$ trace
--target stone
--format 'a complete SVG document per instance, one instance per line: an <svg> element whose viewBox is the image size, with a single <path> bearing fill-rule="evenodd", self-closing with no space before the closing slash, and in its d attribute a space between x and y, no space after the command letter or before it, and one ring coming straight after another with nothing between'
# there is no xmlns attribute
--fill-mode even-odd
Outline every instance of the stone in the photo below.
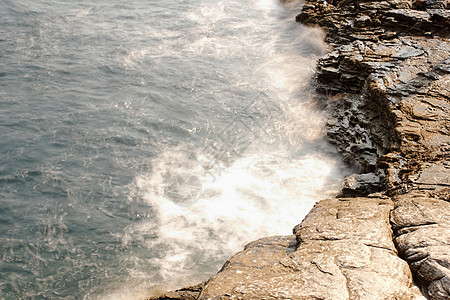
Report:
<svg viewBox="0 0 450 300"><path fill-rule="evenodd" d="M145 300L175 300L179 299L186 300L197 300L204 286L205 282L204 282L197 285L189 287L179 289L179 290L169 292L159 296L151 297L150 297Z"/></svg>
<svg viewBox="0 0 450 300"><path fill-rule="evenodd" d="M419 11L407 9L393 9L386 12L386 16L388 17L392 17L398 21L407 23L413 25L418 22L424 22L426 23L430 21L430 16L427 12L423 11Z"/></svg>
<svg viewBox="0 0 450 300"><path fill-rule="evenodd" d="M393 55L394 58L405 59L422 55L424 54L424 51L421 50L413 47L407 46L402 46L398 51L398 52Z"/></svg>
<svg viewBox="0 0 450 300"><path fill-rule="evenodd" d="M395 197L395 208L391 214L391 220L395 233L395 242L401 256L405 258L410 265L413 272L423 287L429 299L450 299L450 202L440 197L430 197L430 195L424 192L414 192Z"/></svg>
<svg viewBox="0 0 450 300"><path fill-rule="evenodd" d="M449 177L450 169L450 160L445 162L441 162L437 164L433 165L422 171L415 182L418 185L423 188L426 186L430 189L435 189L439 187L450 187L450 175Z"/></svg>
<svg viewBox="0 0 450 300"><path fill-rule="evenodd" d="M420 296L420 292L414 287L409 269L406 263L398 257L392 238L392 233L389 221L389 213L394 204L388 197L376 197L370 198L351 198L322 200L318 202L302 223L294 228L294 235L261 239L246 246L245 250L235 255L227 262L219 273L211 278L204 287L199 299L412 299Z"/></svg>
<svg viewBox="0 0 450 300"><path fill-rule="evenodd" d="M380 183L383 179L382 174L370 173L364 174L353 174L344 179L344 185L340 194L342 196L361 196L370 194L382 190Z"/></svg>
<svg viewBox="0 0 450 300"><path fill-rule="evenodd" d="M406 163L394 165L385 166L384 182L381 186L388 187L391 194L414 185L408 180L421 169L423 164L429 160L442 160L450 155L448 151L450 126L449 109L450 90L449 61L450 46L449 39L445 37L426 38L424 32L437 32L436 23L431 21L432 10L414 10L412 2L403 7L398 2L368 1L358 4L355 10L340 1L335 1L324 8L319 5L310 5L319 1L308 1L309 10L302 12L300 19L307 19L307 23L316 23L326 28L328 39L334 44L334 50L319 61L317 75L318 91L340 95L339 99L331 102L329 106L330 116L328 123L328 138L343 155L346 162L357 167L358 173L364 174L377 173L376 160L396 148ZM376 42L362 37L360 31L365 35L377 36L388 33L393 30L398 38L383 42ZM345 190L350 191L365 184L362 176L353 176L346 181ZM325 19L338 23L344 20L353 22L353 27L336 32L335 26L329 27ZM345 35L359 39L350 43L346 42ZM386 16L393 18L395 24L383 21ZM367 189L367 194L377 189ZM424 36L420 37L417 32L422 32ZM356 177L361 183L353 182ZM446 12L438 12L444 16Z"/></svg>
<svg viewBox="0 0 450 300"><path fill-rule="evenodd" d="M317 91L332 91L340 96L329 105L330 116L327 124L329 139L343 155L347 162L361 166L359 172L347 178L344 184L347 195L362 196L352 191L361 191L368 174L384 170L384 181L385 194L396 196L396 205L391 217L396 236L395 241L401 256L408 261L424 292L431 299L449 299L450 282L448 278L449 229L446 220L450 219L448 213L450 171L449 167L450 155L450 106L450 67L449 12L445 1L418 1L402 4L397 1L360 1L355 6L339 1L334 1L325 10L315 4L319 1L309 0L310 10L301 14L299 18L306 20L307 24L317 24L325 28L328 40L333 46L333 55L326 56L326 64L334 69L334 82L327 82L326 77L321 76L324 65L318 62ZM354 25L350 28L339 25L343 18ZM393 37L380 43L380 33ZM344 82L344 78L363 78L363 82L356 80ZM373 149L370 159L364 149ZM327 26L330 20L338 25ZM337 234L328 238L340 238ZM331 227L338 225L331 223Z"/></svg>
<svg viewBox="0 0 450 300"><path fill-rule="evenodd" d="M445 73L450 74L450 58L447 58L437 64L435 69L439 71L441 71Z"/></svg>

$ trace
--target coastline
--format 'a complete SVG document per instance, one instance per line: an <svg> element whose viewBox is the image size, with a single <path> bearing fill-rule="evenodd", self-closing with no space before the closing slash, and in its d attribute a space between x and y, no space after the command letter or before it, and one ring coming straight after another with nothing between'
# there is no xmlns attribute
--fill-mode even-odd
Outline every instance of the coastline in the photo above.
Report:
<svg viewBox="0 0 450 300"><path fill-rule="evenodd" d="M340 197L319 201L302 222L294 228L293 235L263 238L247 245L243 251L230 258L217 274L204 283L148 299L425 299L448 299L450 295L450 40L450 12L443 1L335 1L331 2L308 0L296 20L308 25L322 27L333 50L318 61L316 89L327 104L329 112L328 137L343 155L347 163L358 166L359 172L347 178Z"/></svg>

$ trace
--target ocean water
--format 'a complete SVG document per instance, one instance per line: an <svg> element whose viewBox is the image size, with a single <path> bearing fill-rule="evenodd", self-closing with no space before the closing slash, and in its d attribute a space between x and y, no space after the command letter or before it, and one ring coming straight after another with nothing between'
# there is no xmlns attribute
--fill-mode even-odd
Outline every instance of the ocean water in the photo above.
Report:
<svg viewBox="0 0 450 300"><path fill-rule="evenodd" d="M139 299L156 292L198 282L214 274L228 258L250 241L269 235L290 234L293 226L299 223L316 201L334 195L349 172L325 137L325 116L314 95L310 80L318 57L327 51L322 31L294 23L302 2L281 3L277 0L167 0L99 1L33 0L2 0L0 12L0 299Z"/></svg>

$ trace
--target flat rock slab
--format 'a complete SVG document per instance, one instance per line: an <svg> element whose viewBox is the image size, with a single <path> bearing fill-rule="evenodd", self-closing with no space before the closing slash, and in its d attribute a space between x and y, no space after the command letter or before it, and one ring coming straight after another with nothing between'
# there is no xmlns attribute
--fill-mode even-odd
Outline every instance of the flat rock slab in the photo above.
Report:
<svg viewBox="0 0 450 300"><path fill-rule="evenodd" d="M419 176L415 183L419 185L419 187L423 188L434 189L445 187L450 187L450 161L444 161L446 162L441 162L431 166L422 171Z"/></svg>
<svg viewBox="0 0 450 300"><path fill-rule="evenodd" d="M265 238L249 244L244 250L231 258L224 266L220 272L209 280L201 292L199 299L374 299L413 299L421 295L412 283L412 277L407 263L398 257L393 243L389 215L394 206L393 202L388 198L369 198L328 199L318 202L302 223L293 230L296 235Z"/></svg>
<svg viewBox="0 0 450 300"><path fill-rule="evenodd" d="M395 198L395 208L392 212L391 217L391 221L396 234L395 242L400 252L400 255L408 261L414 274L422 285L429 299L436 300L450 299L450 202L446 201L443 197L431 197L424 192L415 192L399 196Z"/></svg>

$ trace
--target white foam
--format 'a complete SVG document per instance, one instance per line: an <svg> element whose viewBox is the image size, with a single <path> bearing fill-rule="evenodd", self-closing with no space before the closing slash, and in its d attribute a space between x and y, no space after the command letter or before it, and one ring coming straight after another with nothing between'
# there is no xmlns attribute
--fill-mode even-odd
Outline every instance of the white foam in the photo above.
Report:
<svg viewBox="0 0 450 300"><path fill-rule="evenodd" d="M133 52L120 59L128 66L136 65L147 56L155 57L189 55L205 58L219 57L225 60L238 57L258 57L265 58L264 63L254 66L252 78L240 77L236 74L223 74L238 77L229 81L235 83L237 88L250 86L264 94L255 104L244 123L256 115L263 123L247 124L251 131L244 133L251 142L246 150L236 155L230 154L233 149L227 149L227 159L215 157L199 145L182 144L164 148L159 155L152 160L152 168L149 173L136 177L134 184L139 193L156 214L155 218L148 218L127 228L122 238L123 248L133 243L133 239L144 240L148 251L157 255L149 262L153 268L150 275L132 274L133 280L141 284L134 289L142 290L156 288L171 289L205 280L217 271L229 256L241 250L246 243L265 236L291 234L292 228L301 221L316 201L333 195L338 191L346 169L333 152L332 147L324 142L324 117L318 112L305 89L314 71L315 57L325 51L326 47L323 41L323 32L318 29L303 30L297 27L290 32L293 38L280 46L280 33L274 33L273 22L289 22L269 16L283 11L277 0L255 0L255 11L249 13L260 16L249 21L235 22L235 29L244 33L248 31L248 38L230 36L227 40L215 35L215 28L223 21L231 18L230 11L236 3L223 2L200 6L197 10L186 11L183 18L199 27L187 37L183 37L188 43L180 44L178 38L165 38L163 34L154 32L154 37L160 34L161 41L160 48ZM120 295L134 294L128 282L119 284L118 292L105 298L125 299ZM299 49L308 46L315 50L303 57L299 55ZM264 39L255 41L252 37L252 30L257 31ZM272 106L265 112L264 105ZM294 14L288 17L292 23Z"/></svg>
<svg viewBox="0 0 450 300"><path fill-rule="evenodd" d="M152 219L133 228L133 236L145 236L157 227L157 238L147 243L148 251L160 247L165 249L163 256L153 261L158 267L161 280L158 284L165 284L169 289L181 284L188 284L205 279L213 273L229 256L238 251L248 242L266 236L291 233L292 227L300 222L316 201L335 193L340 186L336 174L341 170L334 158L310 153L305 154L274 151L267 153L249 153L213 177L205 173L192 157L187 146L168 150L155 160L154 171L150 174L137 178L136 183L139 188L145 190L145 198L157 213L157 223ZM173 176L166 174L189 174L196 178L195 192L192 198L178 199L164 187L173 187L184 195L183 190L192 191L191 181L172 181Z"/></svg>

